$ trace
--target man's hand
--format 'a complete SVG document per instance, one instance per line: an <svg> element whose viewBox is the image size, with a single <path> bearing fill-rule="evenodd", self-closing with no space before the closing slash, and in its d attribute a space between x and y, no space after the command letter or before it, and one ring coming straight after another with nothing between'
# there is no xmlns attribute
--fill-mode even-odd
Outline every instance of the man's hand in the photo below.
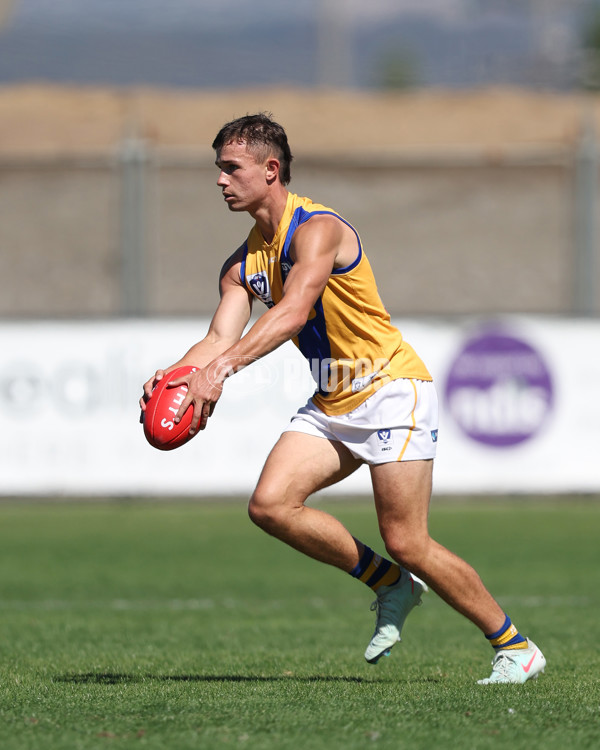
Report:
<svg viewBox="0 0 600 750"><path fill-rule="evenodd" d="M143 385L143 394L139 402L142 412L142 416L146 409L146 405L151 395L154 388L157 384L165 375L165 370L158 369L154 375Z"/></svg>
<svg viewBox="0 0 600 750"><path fill-rule="evenodd" d="M169 382L168 387L175 387L185 384L188 388L186 395L174 419L177 424L192 403L193 407L193 415L189 432L194 435L197 430L204 430L208 420L212 415L217 402L221 395L223 388L222 381L217 381L214 368L201 368L194 372Z"/></svg>

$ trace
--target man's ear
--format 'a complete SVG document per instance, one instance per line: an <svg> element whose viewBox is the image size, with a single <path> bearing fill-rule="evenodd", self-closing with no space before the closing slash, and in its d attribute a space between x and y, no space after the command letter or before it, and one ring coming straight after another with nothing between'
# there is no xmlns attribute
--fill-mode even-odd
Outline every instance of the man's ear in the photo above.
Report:
<svg viewBox="0 0 600 750"><path fill-rule="evenodd" d="M265 164L266 174L267 181L270 183L278 179L279 175L280 164L279 160L274 157L270 157Z"/></svg>

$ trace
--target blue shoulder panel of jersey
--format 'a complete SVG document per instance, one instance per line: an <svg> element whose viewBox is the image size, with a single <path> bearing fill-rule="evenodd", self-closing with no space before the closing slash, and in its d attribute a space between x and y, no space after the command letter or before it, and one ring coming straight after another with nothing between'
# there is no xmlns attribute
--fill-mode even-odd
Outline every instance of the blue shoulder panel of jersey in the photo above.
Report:
<svg viewBox="0 0 600 750"><path fill-rule="evenodd" d="M247 287L245 276L246 264L246 259L248 251L248 244L245 240L244 245L243 256L240 269L240 279L243 285Z"/></svg>
<svg viewBox="0 0 600 750"><path fill-rule="evenodd" d="M299 226L315 215L321 215L325 214L334 216L345 224L355 233L358 244L358 253L356 258L352 263L345 267L331 270L333 275L338 275L343 274L351 270L357 266L361 259L363 251L360 239L356 230L351 224L342 217L332 211L306 211L303 207L299 207L294 213L290 222L288 230L280 258L282 278L284 282L293 263L290 257L289 250L294 233Z"/></svg>
<svg viewBox="0 0 600 750"><path fill-rule="evenodd" d="M326 322L323 307L322 300L319 296L314 306L315 316L308 320L298 335L298 347L300 351L309 362L309 365L313 370L315 361L318 361L320 368L323 360L331 360L331 349L327 331ZM316 379L319 384L329 381L329 362L327 365L327 374L319 375ZM319 392L324 396L326 391L319 387Z"/></svg>
<svg viewBox="0 0 600 750"><path fill-rule="evenodd" d="M293 263L290 257L289 250L293 236L298 226L310 217L310 213L306 211L303 207L298 207L293 214L288 229L280 257L280 263L282 280L284 284Z"/></svg>
<svg viewBox="0 0 600 750"><path fill-rule="evenodd" d="M325 359L331 359L331 349L327 334L325 317L321 298L318 298L314 306L315 314L305 325L298 335L298 346L304 357L311 362L316 360L320 363ZM280 264L282 279L284 283L293 264L289 251L290 246L294 233L298 227L316 213L333 213L331 212L308 212L302 207L298 207L294 213L290 222L280 257Z"/></svg>

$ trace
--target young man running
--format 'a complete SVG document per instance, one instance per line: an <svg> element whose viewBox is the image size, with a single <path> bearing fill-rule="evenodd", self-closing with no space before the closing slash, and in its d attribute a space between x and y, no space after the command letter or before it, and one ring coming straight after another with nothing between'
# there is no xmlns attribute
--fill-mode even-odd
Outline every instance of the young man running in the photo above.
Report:
<svg viewBox="0 0 600 750"><path fill-rule="evenodd" d="M393 325L379 297L373 274L356 230L334 210L288 192L292 157L284 129L264 114L242 117L223 126L213 143L219 175L217 182L230 212L247 212L256 221L246 241L225 261L220 278L220 300L206 336L167 370L159 370L144 386L142 409L156 382L178 365L193 364L198 371L172 383L189 385L178 418L193 404L192 430L204 429L222 392L226 378L292 339L307 359L318 385L314 395L294 416L269 455L249 504L250 519L265 531L312 558L337 567L366 584L376 593L377 624L364 656L373 665L399 641L404 621L428 587L481 630L495 650L491 675L479 683L522 683L544 671L545 657L534 643L521 634L484 586L474 568L429 537L427 521L438 430L436 391L425 365ZM310 495L347 477L364 462L369 466L379 527L388 557L381 557L355 537L332 515L304 504ZM244 335L254 299L260 299L268 308Z"/></svg>

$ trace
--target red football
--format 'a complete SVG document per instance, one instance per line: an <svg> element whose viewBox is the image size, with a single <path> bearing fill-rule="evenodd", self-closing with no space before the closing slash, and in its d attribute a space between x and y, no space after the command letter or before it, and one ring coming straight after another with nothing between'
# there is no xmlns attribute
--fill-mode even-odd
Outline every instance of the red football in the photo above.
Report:
<svg viewBox="0 0 600 750"><path fill-rule="evenodd" d="M175 424L174 419L184 399L188 389L185 384L175 387L167 387L168 383L190 373L196 371L195 367L185 365L177 368L167 374L157 383L147 403L143 416L144 433L149 443L156 448L164 451L174 449L189 441L193 436L189 434L189 430L194 410L190 404L179 423Z"/></svg>

